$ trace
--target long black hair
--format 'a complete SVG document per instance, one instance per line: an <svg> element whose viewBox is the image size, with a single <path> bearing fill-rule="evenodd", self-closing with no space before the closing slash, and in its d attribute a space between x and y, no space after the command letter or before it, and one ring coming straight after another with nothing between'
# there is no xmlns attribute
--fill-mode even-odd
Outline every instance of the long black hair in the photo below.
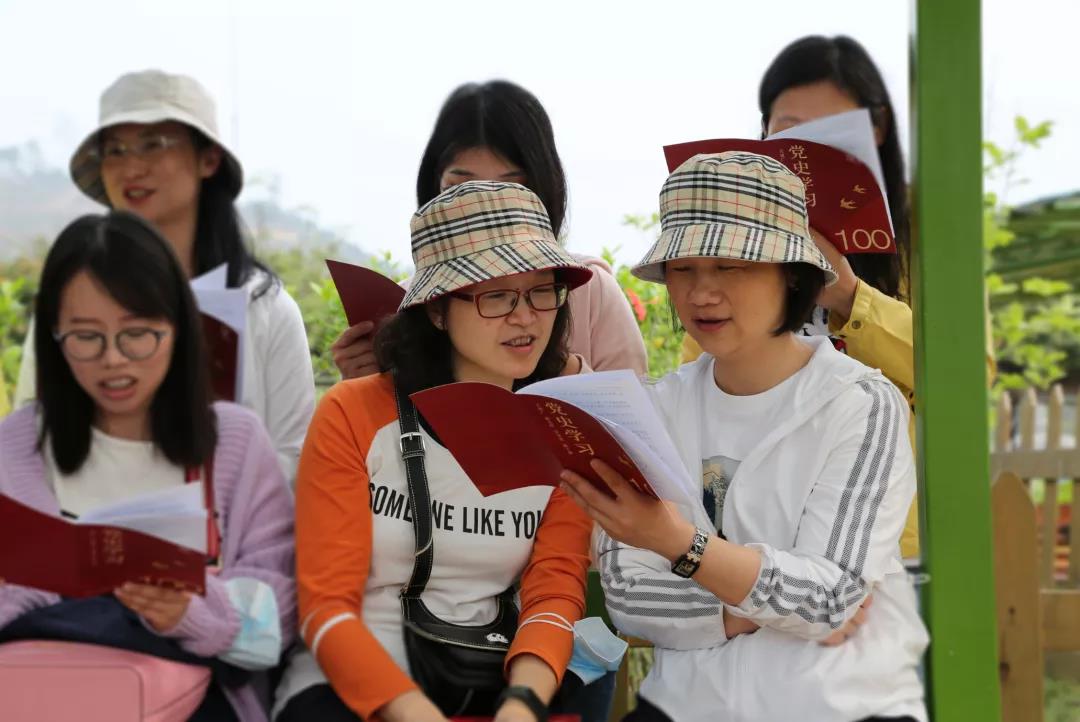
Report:
<svg viewBox="0 0 1080 722"><path fill-rule="evenodd" d="M386 319L377 332L374 341L377 364L382 372L393 371L398 393L409 394L435 386L454 382L453 369L453 347L448 333L433 324L425 305L416 305L401 311ZM557 310L550 339L533 372L529 377L514 381L515 389L534 382L558 376L565 366L569 355L567 343L570 324L570 304L565 304ZM434 301L436 316L444 318L449 298L445 296Z"/></svg>
<svg viewBox="0 0 1080 722"><path fill-rule="evenodd" d="M418 172L416 188L418 208L440 194L440 177L459 152L474 148L486 147L521 169L525 176L524 184L538 196L546 208L556 237L561 235L567 208L567 190L565 176L556 148L550 119L538 99L522 87L504 80L494 80L481 84L471 83L460 86L451 93L440 110L431 136L423 154Z"/></svg>
<svg viewBox="0 0 1080 722"><path fill-rule="evenodd" d="M139 317L167 319L173 327L174 342L169 368L150 406L152 441L171 463L188 466L204 464L211 456L216 444L216 417L212 409L208 366L204 357L202 324L188 281L170 245L145 221L131 213L113 212L103 215L85 215L64 228L45 259L36 305L34 341L37 369L37 390L42 424L38 446L49 442L58 467L65 473L73 473L83 465L89 452L96 410L94 401L78 383L54 335L59 318L62 293L76 273L87 271L120 305Z"/></svg>
<svg viewBox="0 0 1080 722"><path fill-rule="evenodd" d="M783 49L766 70L759 88L759 106L762 117L762 134L766 135L773 103L781 93L788 89L821 81L828 81L851 96L862 107L869 109L875 126L882 131L883 138L878 147L896 239L897 254L855 254L846 257L857 276L889 296L899 297L909 268L910 231L909 210L903 158L893 105L881 74L866 50L854 39L841 35L836 37L809 36L796 40Z"/></svg>
<svg viewBox="0 0 1080 722"><path fill-rule="evenodd" d="M249 281L257 272L261 272L263 280L255 287L252 297L257 299L272 288L280 285L280 278L267 266L257 259L249 245L243 224L234 202L235 192L223 161L216 173L202 181L198 202L198 214L194 250L194 273L198 275L209 271L223 263L228 263L227 286L231 288L240 287ZM213 141L191 127L190 132L197 153L213 145Z"/></svg>

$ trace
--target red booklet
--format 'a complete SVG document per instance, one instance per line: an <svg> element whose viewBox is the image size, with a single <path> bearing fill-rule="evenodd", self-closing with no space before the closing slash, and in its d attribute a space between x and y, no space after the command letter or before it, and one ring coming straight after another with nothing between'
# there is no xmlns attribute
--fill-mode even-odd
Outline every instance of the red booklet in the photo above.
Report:
<svg viewBox="0 0 1080 722"><path fill-rule="evenodd" d="M238 398L237 382L238 378L239 346L239 334L227 324L208 314L201 314L209 364L212 392L215 399L236 402Z"/></svg>
<svg viewBox="0 0 1080 722"><path fill-rule="evenodd" d="M69 597L88 597L109 593L126 582L147 583L205 594L206 554L132 530L110 526L75 523L40 512L0 494L0 577L7 583L36 588Z"/></svg>
<svg viewBox="0 0 1080 722"><path fill-rule="evenodd" d="M618 471L641 492L655 498L659 497L630 455L601 422L577 406L551 397L511 392L490 384L466 382L443 385L412 394L411 398L419 411L484 496L529 486L558 486L562 469L575 471L610 495L610 490L588 464L594 458L601 459Z"/></svg>
<svg viewBox="0 0 1080 722"><path fill-rule="evenodd" d="M241 393L243 370L243 340L246 328L248 299L247 292L242 288L227 288L227 264L222 264L214 269L192 280L191 286L201 313L213 394L215 399L238 402Z"/></svg>
<svg viewBox="0 0 1080 722"><path fill-rule="evenodd" d="M695 155L719 153L736 150L765 155L781 162L803 180L810 224L830 241L842 254L879 253L896 253L896 246L885 200L871 170L854 156L829 145L798 139L752 140L742 139L715 139L664 146L664 151L669 173Z"/></svg>
<svg viewBox="0 0 1080 722"><path fill-rule="evenodd" d="M371 269L335 260L325 260L341 300L350 327L364 321L372 321L376 323L386 316L396 313L406 293L405 289L387 277Z"/></svg>

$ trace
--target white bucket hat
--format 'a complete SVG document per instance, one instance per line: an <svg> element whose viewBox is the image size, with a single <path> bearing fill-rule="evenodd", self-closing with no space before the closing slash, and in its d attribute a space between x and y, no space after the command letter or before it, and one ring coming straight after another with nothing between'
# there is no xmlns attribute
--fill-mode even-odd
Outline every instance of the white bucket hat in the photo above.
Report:
<svg viewBox="0 0 1080 722"><path fill-rule="evenodd" d="M171 121L182 123L196 130L223 149L223 162L218 174L225 174L225 185L234 199L239 194L243 183L242 167L235 156L221 140L218 132L214 100L202 85L189 76L169 74L156 69L122 75L101 95L98 126L79 146L72 157L69 167L71 176L78 187L91 198L105 205L110 205L101 179L98 147L101 130L124 123L149 124Z"/></svg>

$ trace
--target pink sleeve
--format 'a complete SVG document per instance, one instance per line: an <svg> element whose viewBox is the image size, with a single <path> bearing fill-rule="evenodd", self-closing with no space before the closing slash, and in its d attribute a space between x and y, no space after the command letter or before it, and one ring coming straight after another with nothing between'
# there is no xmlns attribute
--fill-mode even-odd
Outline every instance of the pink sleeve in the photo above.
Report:
<svg viewBox="0 0 1080 722"><path fill-rule="evenodd" d="M630 305L616 279L604 265L590 264L594 276L588 283L571 294L572 331L570 337L570 350L581 355L592 369L599 371L628 368L640 375L647 374L647 359L644 341Z"/></svg>
<svg viewBox="0 0 1080 722"><path fill-rule="evenodd" d="M16 585L0 584L0 629L31 610L52 605L58 603L61 599L59 595L53 593Z"/></svg>

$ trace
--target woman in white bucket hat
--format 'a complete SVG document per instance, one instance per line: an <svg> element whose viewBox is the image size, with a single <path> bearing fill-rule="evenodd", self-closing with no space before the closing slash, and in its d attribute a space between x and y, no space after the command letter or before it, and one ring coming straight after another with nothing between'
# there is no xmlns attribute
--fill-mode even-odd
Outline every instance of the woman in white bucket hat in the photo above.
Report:
<svg viewBox="0 0 1080 722"><path fill-rule="evenodd" d="M692 157L669 176L661 192L661 236L633 272L642 279L666 284L679 320L706 353L649 388L700 494L701 503L678 504L647 499L601 462L592 462L615 493L614 499L598 493L580 477L564 471L565 487L603 529L593 544L612 621L625 633L649 639L656 645L656 663L641 687L639 705L626 722L770 722L803 719L819 722L926 721L918 664L928 639L900 555L899 540L915 488L913 456L906 434L908 408L901 394L882 374L837 351L826 338L798 336L823 287L836 281L836 274L809 236L802 181L775 160L742 151Z"/></svg>
<svg viewBox="0 0 1080 722"><path fill-rule="evenodd" d="M190 77L149 70L123 75L105 90L100 99L99 123L73 153L69 171L76 185L88 196L108 207L133 212L153 224L170 243L190 279L227 263L227 287L247 290L248 302L243 355L243 386L236 401L255 410L267 427L286 478L292 480L303 439L314 408L314 383L306 334L298 306L281 285L275 274L255 258L245 241L241 221L234 203L243 186L242 165L219 136L214 100L200 83ZM15 399L25 402L34 396L33 360L26 352Z"/></svg>

